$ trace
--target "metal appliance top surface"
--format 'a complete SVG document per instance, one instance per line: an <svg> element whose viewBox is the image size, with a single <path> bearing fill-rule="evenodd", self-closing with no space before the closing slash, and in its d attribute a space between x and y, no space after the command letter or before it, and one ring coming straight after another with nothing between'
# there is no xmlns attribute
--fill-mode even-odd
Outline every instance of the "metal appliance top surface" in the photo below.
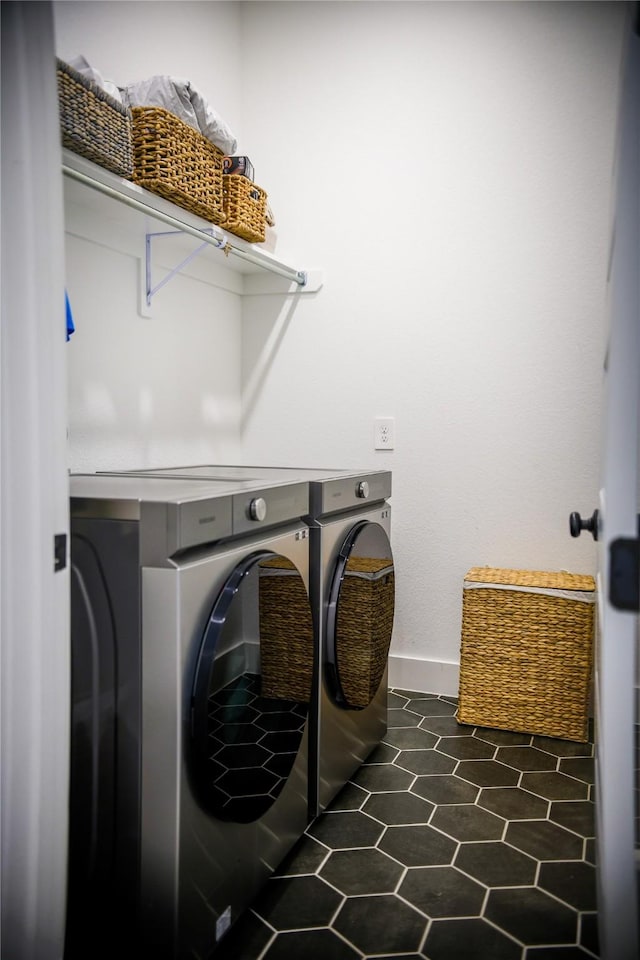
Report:
<svg viewBox="0 0 640 960"><path fill-rule="evenodd" d="M177 552L232 537L250 534L265 528L292 523L306 517L309 511L309 489L307 483L258 479L225 480L122 474L70 474L71 515L75 518L136 521L140 523L142 540L153 543L153 559L172 557Z"/></svg>
<svg viewBox="0 0 640 960"><path fill-rule="evenodd" d="M179 475L173 477L146 475L132 472L112 473L100 473L70 474L70 496L75 499L98 499L109 501L136 504L143 502L181 503L187 501L229 497L241 490L252 490L265 483L247 479L233 482L212 478L212 482L206 484L194 483L193 479Z"/></svg>
<svg viewBox="0 0 640 960"><path fill-rule="evenodd" d="M313 519L329 514L359 507L387 499L391 494L391 472L386 470L290 467L271 466L199 464L179 466L135 469L123 472L130 476L206 481L225 482L239 484L256 482L260 484L305 482L309 487L309 516Z"/></svg>

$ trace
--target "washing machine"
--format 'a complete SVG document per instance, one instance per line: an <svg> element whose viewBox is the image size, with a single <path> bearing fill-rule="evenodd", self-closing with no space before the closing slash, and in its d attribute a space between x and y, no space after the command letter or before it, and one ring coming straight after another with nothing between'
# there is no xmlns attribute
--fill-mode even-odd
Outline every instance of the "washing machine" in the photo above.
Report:
<svg viewBox="0 0 640 960"><path fill-rule="evenodd" d="M306 482L193 480L95 475L71 475L72 649L72 721L67 956L207 958L308 825L309 726L314 664L314 635L309 593L309 527L301 518L309 513L309 491Z"/></svg>
<svg viewBox="0 0 640 960"><path fill-rule="evenodd" d="M140 475L198 479L205 482L230 476L248 481L305 482L309 488L309 509L306 519L310 529L310 587L316 642L316 659L313 707L310 722L309 819L321 813L381 740L387 730L388 658L393 626L395 598L395 573L390 539L392 475L390 471L211 465L195 465L134 471Z"/></svg>

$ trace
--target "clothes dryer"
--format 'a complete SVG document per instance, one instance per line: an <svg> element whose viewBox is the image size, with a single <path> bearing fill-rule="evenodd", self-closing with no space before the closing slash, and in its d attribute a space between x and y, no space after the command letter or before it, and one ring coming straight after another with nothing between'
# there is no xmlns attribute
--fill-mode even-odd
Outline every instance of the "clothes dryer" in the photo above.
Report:
<svg viewBox="0 0 640 960"><path fill-rule="evenodd" d="M391 472L345 473L318 476L310 483L311 571L311 592L316 638L320 638L320 664L314 691L314 706L311 729L309 806L311 818L322 812L382 739L387 730L388 658L392 636L395 604L395 571L390 539L391 507L387 499L391 494Z"/></svg>
<svg viewBox="0 0 640 960"><path fill-rule="evenodd" d="M313 709L310 720L309 819L321 813L385 735L387 727L388 657L392 634L395 602L395 575L391 541L391 471L216 465L196 465L133 471L140 475L207 480L229 478L251 482L307 482L309 489L309 509L306 519L310 527L310 587L316 642L316 658Z"/></svg>
<svg viewBox="0 0 640 960"><path fill-rule="evenodd" d="M198 481L76 474L70 478L72 548L72 774L70 808L69 909L67 956L206 958L304 831L308 821L308 749L314 646L309 590L309 527L300 519L309 512L307 483ZM296 607L295 629L280 630L280 603Z"/></svg>

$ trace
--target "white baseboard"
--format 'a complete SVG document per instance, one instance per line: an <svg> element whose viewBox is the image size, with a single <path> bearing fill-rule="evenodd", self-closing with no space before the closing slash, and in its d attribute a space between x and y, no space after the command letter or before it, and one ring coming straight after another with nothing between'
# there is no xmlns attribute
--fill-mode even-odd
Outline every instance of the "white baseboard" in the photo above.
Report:
<svg viewBox="0 0 640 960"><path fill-rule="evenodd" d="M455 662L417 659L395 655L389 655L389 686L407 690L447 696L457 696L459 685L459 663Z"/></svg>

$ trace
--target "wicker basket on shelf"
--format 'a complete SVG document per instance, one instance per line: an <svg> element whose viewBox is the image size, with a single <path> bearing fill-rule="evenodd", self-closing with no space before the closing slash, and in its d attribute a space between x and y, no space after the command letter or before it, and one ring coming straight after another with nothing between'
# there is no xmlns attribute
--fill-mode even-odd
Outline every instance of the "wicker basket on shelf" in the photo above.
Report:
<svg viewBox="0 0 640 960"><path fill-rule="evenodd" d="M111 96L93 81L88 79L68 64L57 58L57 85L62 145L89 160L129 180L132 175L132 127L130 110Z"/></svg>
<svg viewBox="0 0 640 960"><path fill-rule="evenodd" d="M197 215L214 224L222 224L225 218L222 186L223 152L200 133L167 110L157 107L133 107L131 111L133 120L133 180L150 191Z"/></svg>
<svg viewBox="0 0 640 960"><path fill-rule="evenodd" d="M223 174L224 209L225 213L224 229L250 242L264 242L266 234L267 194L263 189L244 176L236 174Z"/></svg>
<svg viewBox="0 0 640 960"><path fill-rule="evenodd" d="M469 570L464 579L457 722L583 742L588 739L588 709L593 656L595 580L590 576L560 572L531 571L480 567Z"/></svg>

